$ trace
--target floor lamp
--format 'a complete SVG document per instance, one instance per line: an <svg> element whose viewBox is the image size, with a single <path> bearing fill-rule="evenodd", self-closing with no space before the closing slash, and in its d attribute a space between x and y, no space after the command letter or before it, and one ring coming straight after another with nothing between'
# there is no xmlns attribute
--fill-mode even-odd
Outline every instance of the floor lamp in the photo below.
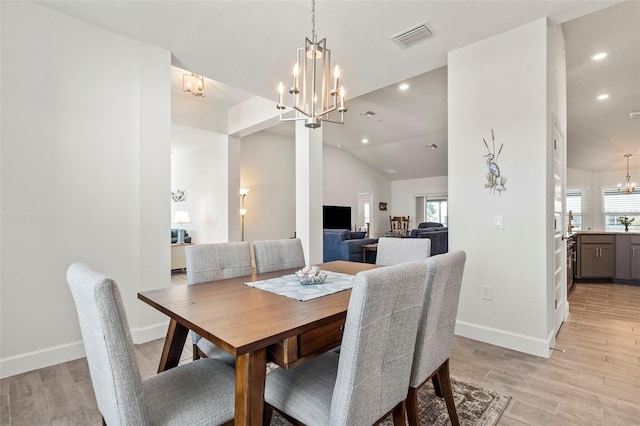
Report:
<svg viewBox="0 0 640 426"><path fill-rule="evenodd" d="M247 212L246 208L244 203L246 194L250 193L250 188L240 188L241 206L240 212L241 218L241 241L244 241L244 226L245 216Z"/></svg>

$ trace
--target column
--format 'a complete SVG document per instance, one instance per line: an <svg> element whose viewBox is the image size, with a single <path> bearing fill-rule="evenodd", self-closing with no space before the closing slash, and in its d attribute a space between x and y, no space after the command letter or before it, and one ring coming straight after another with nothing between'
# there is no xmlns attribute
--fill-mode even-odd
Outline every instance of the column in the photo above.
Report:
<svg viewBox="0 0 640 426"><path fill-rule="evenodd" d="M305 127L303 121L297 121L295 138L296 186L296 236L301 239L307 264L314 264L321 263L323 259L322 226L323 180L323 165L322 128L312 129Z"/></svg>

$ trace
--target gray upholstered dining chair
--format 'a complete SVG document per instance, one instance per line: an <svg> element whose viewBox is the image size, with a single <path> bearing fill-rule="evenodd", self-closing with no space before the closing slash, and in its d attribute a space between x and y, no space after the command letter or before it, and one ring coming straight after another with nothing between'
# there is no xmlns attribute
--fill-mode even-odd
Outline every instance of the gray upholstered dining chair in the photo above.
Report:
<svg viewBox="0 0 640 426"><path fill-rule="evenodd" d="M117 284L113 280L81 263L74 263L67 270L67 280L75 302L92 382L99 410L105 423L110 426L123 425L164 425L223 424L232 421L234 414L235 370L223 362L212 359L204 359L171 369L143 381L139 371L126 315Z"/></svg>
<svg viewBox="0 0 640 426"><path fill-rule="evenodd" d="M296 421L311 425L371 425L392 411L395 425L405 425L404 403L407 394L416 336L426 279L426 263L422 261L365 271L356 275L349 302L340 354L333 352L328 352L292 369L278 368L267 375L265 390L265 422L269 421L273 409Z"/></svg>
<svg viewBox="0 0 640 426"><path fill-rule="evenodd" d="M187 284L195 284L210 281L214 281L252 274L250 247L248 242L228 242L224 243L203 244L187 246L185 249ZM203 357L218 359L230 365L235 366L235 357L193 331L191 332L193 347L193 360Z"/></svg>
<svg viewBox="0 0 640 426"><path fill-rule="evenodd" d="M426 260L430 255L430 248L431 242L428 238L423 239L409 238L394 238L380 237L378 243L376 261L376 265L381 266L388 266L402 263L422 260Z"/></svg>
<svg viewBox="0 0 640 426"><path fill-rule="evenodd" d="M417 401L418 390L427 380L432 379L437 396L444 397L451 422L453 426L460 425L454 402L449 370L449 359L452 346L463 272L466 259L466 254L462 251L458 250L432 257L427 260L427 272L426 289L422 307L422 313L418 330L407 403L408 420L410 425L419 425Z"/></svg>
<svg viewBox="0 0 640 426"><path fill-rule="evenodd" d="M296 268L301 268L305 266L304 254L301 239L295 238L293 239L270 240L258 241L253 242L256 273L261 273Z"/></svg>

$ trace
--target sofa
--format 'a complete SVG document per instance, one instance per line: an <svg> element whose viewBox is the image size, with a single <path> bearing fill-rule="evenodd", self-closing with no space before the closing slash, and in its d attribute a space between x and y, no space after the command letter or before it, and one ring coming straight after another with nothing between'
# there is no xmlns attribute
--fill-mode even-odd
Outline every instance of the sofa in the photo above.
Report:
<svg viewBox="0 0 640 426"><path fill-rule="evenodd" d="M171 242L172 244L176 244L178 239L178 229L171 229ZM190 244L191 242L191 238L186 230L184 230L184 243Z"/></svg>
<svg viewBox="0 0 640 426"><path fill-rule="evenodd" d="M362 245L376 243L378 239L369 238L365 238L366 232L362 231L350 231L346 229L323 229L323 261L326 262L337 260L363 262L363 250Z"/></svg>
<svg viewBox="0 0 640 426"><path fill-rule="evenodd" d="M443 224L434 222L423 222L418 225L418 228L411 231L410 237L415 238L429 238L431 241L431 256L448 252L448 227L445 227Z"/></svg>

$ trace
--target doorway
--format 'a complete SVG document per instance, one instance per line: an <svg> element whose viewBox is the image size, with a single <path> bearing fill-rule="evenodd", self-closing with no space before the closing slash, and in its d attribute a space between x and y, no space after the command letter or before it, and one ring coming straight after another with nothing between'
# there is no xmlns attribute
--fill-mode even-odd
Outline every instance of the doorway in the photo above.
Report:
<svg viewBox="0 0 640 426"><path fill-rule="evenodd" d="M367 237L370 238L374 233L374 225L371 220L373 200L373 193L367 192L358 193L358 206L357 211L356 226L357 230L363 230L368 231Z"/></svg>

